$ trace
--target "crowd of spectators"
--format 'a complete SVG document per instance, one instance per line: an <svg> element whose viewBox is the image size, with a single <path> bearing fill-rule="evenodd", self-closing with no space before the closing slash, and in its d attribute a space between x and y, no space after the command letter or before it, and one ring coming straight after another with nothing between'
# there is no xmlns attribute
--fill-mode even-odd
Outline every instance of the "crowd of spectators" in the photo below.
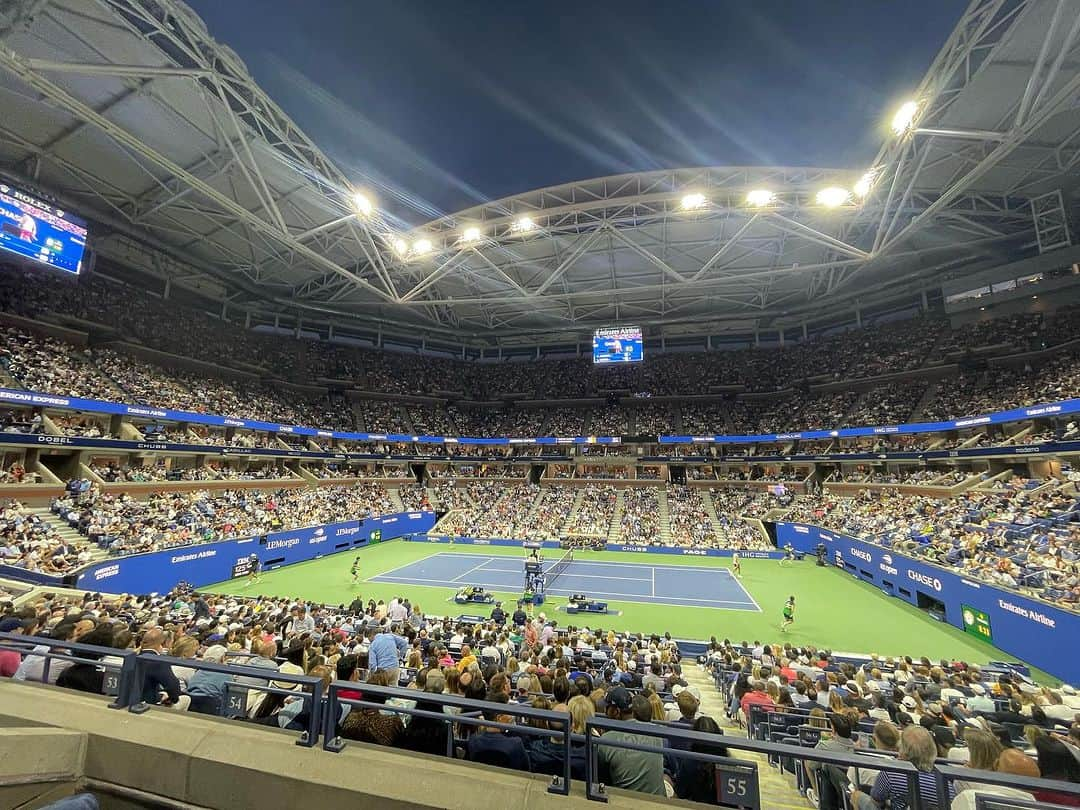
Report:
<svg viewBox="0 0 1080 810"><path fill-rule="evenodd" d="M706 548L714 546L718 540L716 527L709 513L700 488L673 485L668 488L667 497L671 540L675 545Z"/></svg>
<svg viewBox="0 0 1080 810"><path fill-rule="evenodd" d="M29 572L56 575L65 574L90 561L92 552L88 544L73 544L60 535L50 523L24 504L14 499L0 504L0 563L24 569Z"/></svg>
<svg viewBox="0 0 1080 810"><path fill-rule="evenodd" d="M610 740L641 740L638 724L671 724L720 736L719 721L702 713L701 691L687 683L678 646L670 637L562 626L542 613L532 618L519 608L511 614L499 611L482 623L468 624L424 613L417 604L399 596L387 604L357 597L350 605L331 606L289 599L262 597L239 598L178 591L169 594L112 598L46 596L15 609L9 605L0 610L0 625L41 644L3 656L3 676L25 681L47 681L56 687L101 693L104 671L128 651L156 653L190 661L190 665L163 665L152 670L144 699L154 705L192 713L221 714L229 682L256 688L270 683L283 691L274 695L252 688L245 704L225 712L235 720L291 730L302 729L311 709L300 698L300 689L272 675L313 675L325 681L355 681L357 689L342 696L385 704L380 708L344 705L334 730L342 738L433 755L446 755L447 728L459 710L432 702L437 694L485 702L482 720L514 723L507 709L516 706L569 713L571 733L582 735L588 718L600 714L623 723ZM606 747L600 755L599 775L609 786L655 795L702 799L715 794L708 768L658 753L644 754ZM453 730L466 760L550 776L561 773L564 761L556 730L531 736L460 724ZM46 679L44 655L51 640L75 641L116 650L95 665L51 659ZM200 662L266 669L267 678L199 669ZM415 700L375 698L372 687L398 685L414 692ZM574 780L585 778L584 744L574 740L569 763ZM434 710L435 717L394 713L395 706Z"/></svg>
<svg viewBox="0 0 1080 810"><path fill-rule="evenodd" d="M661 539L660 495L657 487L623 488L623 505L618 535L619 541L635 544L649 544Z"/></svg>
<svg viewBox="0 0 1080 810"><path fill-rule="evenodd" d="M530 528L541 540L556 540L562 537L578 493L578 489L562 486L550 486L542 489L541 498L529 519Z"/></svg>
<svg viewBox="0 0 1080 810"><path fill-rule="evenodd" d="M361 481L351 486L281 489L269 492L254 490L208 490L152 493L143 500L126 493L105 492L88 482L86 486L69 486L67 493L52 500L51 511L95 544L113 554L129 554L203 542L251 536L298 527L325 524L375 514L387 514L397 511L389 493L381 485Z"/></svg>
<svg viewBox="0 0 1080 810"><path fill-rule="evenodd" d="M578 505L567 525L567 534L608 538L618 499L618 489L609 485L590 485L583 488Z"/></svg>
<svg viewBox="0 0 1080 810"><path fill-rule="evenodd" d="M341 696L382 706L343 705L333 732L346 739L435 756L446 755L447 730L458 710L436 702L441 695L482 701L485 722L514 724L510 709L518 706L569 713L571 733L582 735L588 718L600 715L617 722L608 741L656 745L657 739L642 733L680 727L715 736L715 741L693 751L726 757L722 725L750 722L754 707L777 713L805 713L808 727L821 729L818 749L899 757L917 767L925 801L936 795L933 767L938 756L973 770L970 780L956 784L957 801L977 787L979 770L1077 783L1080 748L1079 703L1073 687L1046 688L1014 673L1001 674L959 660L843 655L809 646L710 640L701 664L723 684L727 711L706 715L702 692L691 684L690 666L669 634L640 634L571 626L517 608L511 613L497 606L490 619L470 624L426 613L408 597L333 606L289 598L217 596L183 590L161 595L106 597L90 593L74 596L47 594L15 608L10 602L0 605L0 629L27 637L26 651L0 651L0 676L100 694L105 671L131 650L187 659L188 665L163 664L148 674L143 700L174 711L231 716L234 720L294 731L303 730L310 711L298 687L273 677L301 675L356 684ZM713 766L666 755L602 746L595 777L610 787L715 804L717 793ZM557 776L567 763L575 780L585 779L584 743L574 740L565 764L557 729L533 736L483 725L472 729L460 723L453 731L462 756L478 764ZM906 807L906 782L868 768L834 774L810 764L811 802L834 779L853 789L855 808ZM46 677L44 656L53 641L79 642L117 651L92 664L52 658ZM266 678L200 669L201 662L266 669ZM1071 803L1067 794L1040 787L1026 796L1041 803ZM229 683L253 687L243 705L224 705ZM390 685L412 691L415 699L381 699L371 690ZM427 709L430 716L409 716L397 708ZM872 747L857 731L872 725ZM261 692L269 683L278 693Z"/></svg>
<svg viewBox="0 0 1080 810"><path fill-rule="evenodd" d="M436 526L436 533L489 538L512 538L529 536L527 517L538 492L538 487L524 483L483 481L468 483L466 489L472 507L454 510Z"/></svg>
<svg viewBox="0 0 1080 810"><path fill-rule="evenodd" d="M976 771L1080 783L1080 700L1071 685L1054 688L1038 685L1019 675L957 660L836 654L813 647L721 642L712 639L706 659L725 685L729 717L750 725L755 712L804 716L820 751L901 759L915 766L924 808L967 810L976 806L975 791L989 798L1030 802L1030 806L1076 806L1078 798L1051 788L1018 789L979 783ZM870 767L840 769L820 762L807 765L809 787L805 795L812 807L845 807L845 796L857 810L910 807L907 779ZM934 767L937 762L972 770L972 778L956 780L949 788L950 804L940 804Z"/></svg>
<svg viewBox="0 0 1080 810"><path fill-rule="evenodd" d="M936 395L923 412L923 420L928 421L952 419L1021 407L1032 404L1058 401L1077 397L1080 393L1080 350L1074 349L1035 368L1030 365L1007 368L990 368L980 371L971 371L940 385Z"/></svg>
<svg viewBox="0 0 1080 810"><path fill-rule="evenodd" d="M1080 601L1080 498L1073 483L1034 488L1024 479L998 490L974 489L950 499L901 494L888 490L873 492L865 489L852 498L829 494L798 499L784 519L811 523L878 543L941 565L971 578L1032 593L1048 601L1074 609Z"/></svg>
<svg viewBox="0 0 1080 810"><path fill-rule="evenodd" d="M328 389L291 387L241 376L213 376L208 372L166 368L109 348L83 349L12 327L5 327L0 363L18 383L30 389L88 398L111 399L233 418L256 418L288 425L300 424L328 429L382 433L497 436L665 434L765 433L830 428L846 424L895 424L910 419L926 393L927 382L918 380L877 386L862 392L851 389L822 393L790 385L767 396L735 396L713 403L647 404L626 408L614 405L533 409L511 407L460 410L451 405L403 405L396 401L364 399L351 402ZM945 419L1042 402L1072 398L1080 394L1080 374L1074 350L1035 367L993 367L966 371L954 380L941 380L919 416L927 420ZM657 358L658 366L683 363L686 357ZM485 365L482 371L495 373L496 366ZM211 439L208 433L206 443L225 444Z"/></svg>

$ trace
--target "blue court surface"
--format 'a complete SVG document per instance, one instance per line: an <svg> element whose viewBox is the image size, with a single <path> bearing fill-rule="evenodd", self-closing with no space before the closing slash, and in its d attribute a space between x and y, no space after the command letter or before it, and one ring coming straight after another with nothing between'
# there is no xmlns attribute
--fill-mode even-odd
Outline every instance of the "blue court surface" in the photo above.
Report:
<svg viewBox="0 0 1080 810"><path fill-rule="evenodd" d="M570 563L547 590L548 595L565 596L581 593L596 598L689 607L757 611L762 610L727 568L716 568L585 561L577 560ZM444 587L458 589L467 585L474 585L497 591L521 592L524 582L524 564L521 558L464 553L443 552L371 577L367 581ZM556 560L545 560L545 567Z"/></svg>

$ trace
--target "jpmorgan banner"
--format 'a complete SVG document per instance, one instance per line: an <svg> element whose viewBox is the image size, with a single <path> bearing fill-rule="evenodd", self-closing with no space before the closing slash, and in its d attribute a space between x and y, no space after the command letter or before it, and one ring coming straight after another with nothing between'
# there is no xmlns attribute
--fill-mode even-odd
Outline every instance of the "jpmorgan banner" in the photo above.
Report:
<svg viewBox="0 0 1080 810"><path fill-rule="evenodd" d="M957 573L902 554L897 551L810 525L778 522L776 526L777 543L781 546L790 543L796 549L812 554L819 542L826 546L826 559L857 578L875 585L886 593L918 606L928 598L943 603L947 622L961 630L965 630L964 609L977 610L986 615L993 630L993 644L1002 650L1069 682L1080 683L1080 656L1067 651L1080 649L1080 616L1019 594L965 577ZM892 652L918 655L920 650L900 650Z"/></svg>
<svg viewBox="0 0 1080 810"><path fill-rule="evenodd" d="M76 576L76 588L111 593L165 593L182 580L198 587L230 579L239 560L257 554L263 569L268 570L367 545L372 532L379 532L384 540L427 531L434 525L434 513L417 511L271 533L261 536L185 546L142 554L110 558L82 569Z"/></svg>

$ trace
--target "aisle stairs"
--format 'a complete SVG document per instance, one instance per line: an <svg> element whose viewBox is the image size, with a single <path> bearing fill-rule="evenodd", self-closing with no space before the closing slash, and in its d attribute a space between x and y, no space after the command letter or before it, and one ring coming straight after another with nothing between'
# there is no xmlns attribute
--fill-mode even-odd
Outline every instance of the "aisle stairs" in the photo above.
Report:
<svg viewBox="0 0 1080 810"><path fill-rule="evenodd" d="M722 535L721 528L713 499L710 491L706 489L699 489L704 504L705 510L711 521L714 530L718 536Z"/></svg>
<svg viewBox="0 0 1080 810"><path fill-rule="evenodd" d="M733 758L752 761L757 764L761 808L788 810L809 810L810 806L797 790L792 776L781 772L769 763L767 756L733 749L729 752ZM727 718L723 698L709 674L695 662L684 662L683 675L689 685L697 687L701 694L701 712L714 718L722 727L725 735L735 737L745 737L747 733Z"/></svg>
<svg viewBox="0 0 1080 810"><path fill-rule="evenodd" d="M625 506L625 499L624 490L619 489L614 509L612 515L607 538L609 542L619 542L622 534L622 518Z"/></svg>
<svg viewBox="0 0 1080 810"><path fill-rule="evenodd" d="M672 536L670 522L670 513L666 488L657 488L658 495L659 507L658 511L660 522L659 526L661 542L666 546L672 545Z"/></svg>

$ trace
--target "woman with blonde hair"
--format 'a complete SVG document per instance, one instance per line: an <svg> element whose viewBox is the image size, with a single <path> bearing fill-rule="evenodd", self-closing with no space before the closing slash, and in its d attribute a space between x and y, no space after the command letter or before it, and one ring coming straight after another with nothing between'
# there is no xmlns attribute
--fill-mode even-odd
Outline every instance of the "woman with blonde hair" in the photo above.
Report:
<svg viewBox="0 0 1080 810"><path fill-rule="evenodd" d="M666 721L666 712L664 708L663 702L656 692L650 690L648 697L649 702L652 708L652 721Z"/></svg>
<svg viewBox="0 0 1080 810"><path fill-rule="evenodd" d="M543 689L539 677L534 673L518 678L519 692L523 687L527 689L526 694L530 695L539 696L543 694Z"/></svg>
<svg viewBox="0 0 1080 810"><path fill-rule="evenodd" d="M535 738L528 746L529 758L532 772L554 775L562 775L565 763L564 758L563 740L561 736ZM567 709L570 717L571 733L575 735L585 735L588 719L596 715L594 704L589 698L580 695L576 695L570 699ZM571 779L584 779L586 774L585 743L571 740L570 757ZM562 731L558 724L552 724L552 731Z"/></svg>
<svg viewBox="0 0 1080 810"><path fill-rule="evenodd" d="M846 707L838 691L834 689L829 692L829 710L835 712L843 712L846 708Z"/></svg>
<svg viewBox="0 0 1080 810"><path fill-rule="evenodd" d="M864 669L860 668L857 672L854 680L858 686L861 694L865 695L867 691L867 675Z"/></svg>
<svg viewBox="0 0 1080 810"><path fill-rule="evenodd" d="M200 643L192 636L183 635L177 638L170 648L169 656L186 659L195 659ZM171 669L184 689L195 673L195 668L174 665Z"/></svg>
<svg viewBox="0 0 1080 810"><path fill-rule="evenodd" d="M967 766L976 770L994 771L996 766L999 757L1004 748L997 736L985 730L973 728L967 728L963 736L969 755ZM969 788L975 788L978 783L966 784L958 781L956 788L957 792Z"/></svg>

